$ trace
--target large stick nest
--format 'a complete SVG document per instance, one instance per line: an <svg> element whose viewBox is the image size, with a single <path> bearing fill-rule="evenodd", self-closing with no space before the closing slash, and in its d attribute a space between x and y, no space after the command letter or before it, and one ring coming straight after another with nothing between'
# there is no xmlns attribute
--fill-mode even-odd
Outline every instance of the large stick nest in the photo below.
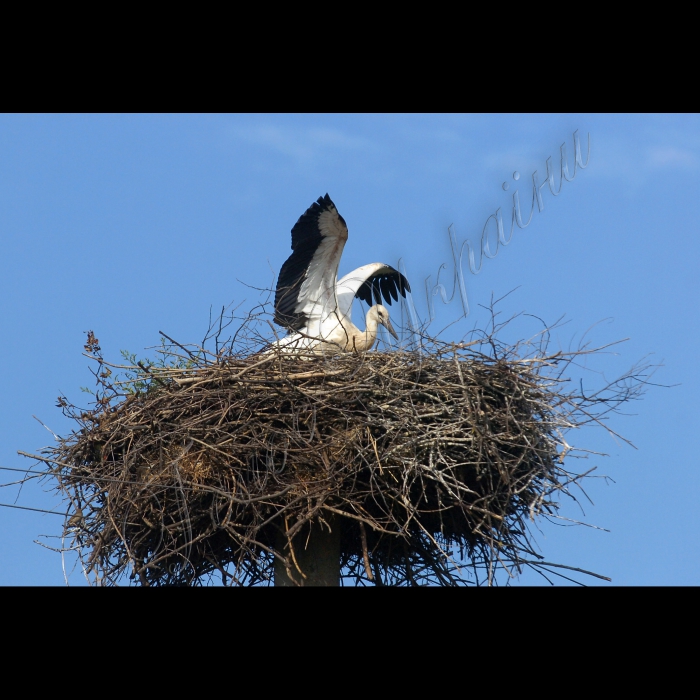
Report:
<svg viewBox="0 0 700 700"><path fill-rule="evenodd" d="M86 347L98 363L99 390L91 410L79 409L61 398L62 407L80 426L44 457L70 505L65 528L88 576L101 584L115 584L126 576L143 585L193 585L220 575L226 583L246 585L272 581L275 556L291 573L296 567L292 550L279 542L303 543L312 522L340 528L343 580L392 584L490 582L499 563L512 573L538 561L529 540L528 527L537 516L557 513L557 496L582 477L564 469L565 431L596 418L593 408L606 412L638 391L625 384L609 384L607 398L565 394L550 369L576 354L523 358L512 348L506 352L487 339L488 355L468 346L435 343L416 352L373 352L307 360L273 354L245 358L190 356L178 366L132 366L129 381L114 381L92 333Z"/></svg>

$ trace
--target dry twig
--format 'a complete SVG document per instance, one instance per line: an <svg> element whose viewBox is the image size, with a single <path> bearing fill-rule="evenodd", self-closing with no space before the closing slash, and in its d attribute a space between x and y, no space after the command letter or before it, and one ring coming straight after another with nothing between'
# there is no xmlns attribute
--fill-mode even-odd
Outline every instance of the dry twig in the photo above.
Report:
<svg viewBox="0 0 700 700"><path fill-rule="evenodd" d="M561 371L589 348L547 355L544 346L528 356L522 348L500 345L493 332L477 342L450 344L424 338L421 351L337 355L303 362L284 356L262 357L225 348L216 355L174 344L187 353L163 366L136 364L126 380L113 379L93 334L86 348L98 363L98 389L92 409L80 409L61 398L61 409L77 423L77 430L40 456L68 503L66 530L88 573L100 584L117 584L126 576L144 585L192 585L219 573L225 582L243 585L270 582L275 556L294 569L293 547L274 550L282 531L290 541L325 513L335 515L341 527L342 566L346 579L383 585L489 583L497 566L516 572L525 566L552 568L552 563L538 562L527 538L533 519L557 513L557 498L584 477L563 467L577 451L563 439L568 430L595 420L641 393L647 368L639 368L593 395L565 390ZM246 338L245 325L236 338Z"/></svg>

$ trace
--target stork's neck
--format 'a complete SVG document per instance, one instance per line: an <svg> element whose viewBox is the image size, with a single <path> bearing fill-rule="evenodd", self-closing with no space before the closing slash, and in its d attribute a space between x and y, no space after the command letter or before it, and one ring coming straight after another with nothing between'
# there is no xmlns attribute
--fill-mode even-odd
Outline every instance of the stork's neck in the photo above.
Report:
<svg viewBox="0 0 700 700"><path fill-rule="evenodd" d="M372 306L366 314L366 324L365 331L360 333L359 337L356 336L355 341L355 348L359 351L363 351L371 349L375 343L377 338L378 320L378 312L376 306Z"/></svg>

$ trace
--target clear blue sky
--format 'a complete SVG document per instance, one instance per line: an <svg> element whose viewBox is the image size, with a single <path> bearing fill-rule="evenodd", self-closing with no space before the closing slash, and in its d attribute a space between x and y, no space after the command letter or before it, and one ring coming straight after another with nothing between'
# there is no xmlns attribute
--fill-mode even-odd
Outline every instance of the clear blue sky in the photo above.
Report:
<svg viewBox="0 0 700 700"><path fill-rule="evenodd" d="M590 481L584 520L608 531L543 523L537 541L547 559L609 575L615 585L700 584L698 556L700 476L694 443L700 391L698 347L700 118L696 115L581 115L376 116L312 115L0 116L0 354L5 375L0 406L0 467L26 468L32 465L16 451L34 452L54 439L32 414L60 435L73 428L54 405L60 392L81 403L80 386L91 383L87 359L81 355L86 330L94 330L108 358L118 360L120 348L146 355L162 330L180 341L199 341L207 325L209 310L236 301L252 307L258 294L242 284L269 287L290 252L290 228L315 199L328 192L349 225L350 236L341 265L341 274L367 262L405 263L419 314L425 315L425 280L451 259L447 227L452 224L460 244L466 237L478 244L484 222L499 206L507 213L517 188L525 213L529 213L534 170L543 178L550 155L558 174L559 146L565 142L573 166L573 131L591 139L590 162L555 198L543 188L544 209L474 276L464 264L466 288L472 313L448 332L456 335L484 321L478 305L515 290L503 303L503 313L527 312L552 323L564 315L569 321L551 341L566 346L593 326L590 337L597 345L629 337L616 351L591 363L591 368L611 379L648 354L661 366L654 380L675 388L651 388L644 400L629 407L634 415L614 417L610 426L636 444L636 450L598 431L568 436L571 443L609 453L580 463L614 479ZM60 556L34 543L39 536L60 534L61 517L0 507L0 585L63 585ZM61 500L37 484L0 488L0 502L61 511ZM434 330L459 318L459 301L443 306L437 297ZM567 504L562 513L577 519L581 511ZM75 586L85 582L78 570L68 578ZM541 583L534 575L524 575L518 583ZM3 471L0 481L12 481L13 472Z"/></svg>

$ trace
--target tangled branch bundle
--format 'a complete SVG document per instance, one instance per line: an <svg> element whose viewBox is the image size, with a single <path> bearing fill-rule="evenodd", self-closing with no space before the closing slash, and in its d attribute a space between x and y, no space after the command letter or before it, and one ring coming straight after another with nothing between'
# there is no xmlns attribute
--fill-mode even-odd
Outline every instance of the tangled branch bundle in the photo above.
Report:
<svg viewBox="0 0 700 700"><path fill-rule="evenodd" d="M78 422L79 428L44 455L59 488L70 502L66 530L88 576L102 584L114 584L127 577L144 585L193 585L220 575L226 583L247 585L272 581L275 557L289 570L295 570L294 549L278 544L302 541L312 522L340 528L343 580L389 585L491 582L499 565L514 574L523 566L542 566L529 541L528 527L537 516L557 513L557 496L583 477L564 469L564 457L572 449L563 438L566 431L590 421L639 394L641 380L632 373L593 396L565 392L556 370L584 352L523 357L519 349L496 345L491 337L470 346L433 342L414 352L372 352L306 360L275 354L244 357L187 354L187 362L160 366L133 365L129 380L115 381L92 334L87 347L98 363L99 389L94 407L84 411L61 399L64 412Z"/></svg>

